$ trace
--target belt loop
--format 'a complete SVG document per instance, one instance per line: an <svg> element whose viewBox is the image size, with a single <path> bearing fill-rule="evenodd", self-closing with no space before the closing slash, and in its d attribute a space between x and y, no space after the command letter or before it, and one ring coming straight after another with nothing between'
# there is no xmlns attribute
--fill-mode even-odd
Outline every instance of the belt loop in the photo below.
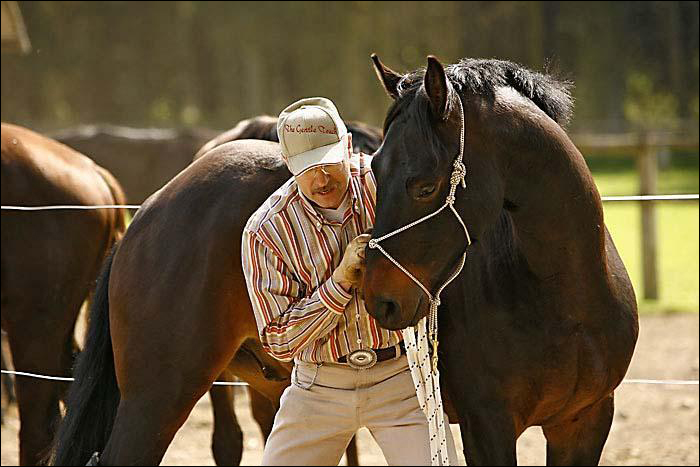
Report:
<svg viewBox="0 0 700 467"><path fill-rule="evenodd" d="M297 372L298 364L297 366L296 361L294 367L292 371L291 380L294 385L304 390L310 390L314 384L316 380L318 373L319 368L322 366L322 363L318 363L314 364L315 366L315 371L311 382L306 385L303 385L299 382Z"/></svg>
<svg viewBox="0 0 700 467"><path fill-rule="evenodd" d="M394 346L395 351L395 355L394 360L399 360L402 355L401 351L400 342Z"/></svg>

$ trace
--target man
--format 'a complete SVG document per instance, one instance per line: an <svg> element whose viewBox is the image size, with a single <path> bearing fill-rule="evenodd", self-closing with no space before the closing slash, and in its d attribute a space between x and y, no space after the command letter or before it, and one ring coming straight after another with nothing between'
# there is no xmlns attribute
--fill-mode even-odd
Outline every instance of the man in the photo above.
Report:
<svg viewBox="0 0 700 467"><path fill-rule="evenodd" d="M248 221L242 239L243 266L263 348L278 360L295 362L291 386L286 389L263 455L263 465L337 465L349 441L360 427L367 427L381 448L389 465L431 465L427 420L418 403L400 332L382 329L366 311L358 290L362 278L365 249L370 237L366 232L373 226L376 189L369 156L352 154L351 137L332 102L324 98L308 98L292 104L280 114L277 127L283 157L294 177L270 196ZM448 448L452 465L457 463L452 437L448 430Z"/></svg>

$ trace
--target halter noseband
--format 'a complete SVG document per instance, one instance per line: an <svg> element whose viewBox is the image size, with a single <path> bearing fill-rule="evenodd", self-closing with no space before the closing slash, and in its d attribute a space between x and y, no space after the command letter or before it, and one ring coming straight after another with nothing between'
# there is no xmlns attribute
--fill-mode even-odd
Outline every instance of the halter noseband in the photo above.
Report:
<svg viewBox="0 0 700 467"><path fill-rule="evenodd" d="M440 295L444 288L449 284L462 272L466 259L466 249L457 267L449 278L437 291L434 297L426 287L384 249L379 243L384 240L409 229L437 215L447 207L451 210L463 228L467 239L467 246L471 245L471 239L467 228L461 217L454 207L456 189L460 183L466 190L466 168L463 163L465 123L463 106L460 98L458 98L461 119L460 136L460 149L453 165L453 169L450 179L450 191L444 204L434 212L378 238L370 240L368 244L370 249L377 249L419 286L428 297L430 302L429 323L429 337L433 345L433 367L437 367L437 309L440 304Z"/></svg>

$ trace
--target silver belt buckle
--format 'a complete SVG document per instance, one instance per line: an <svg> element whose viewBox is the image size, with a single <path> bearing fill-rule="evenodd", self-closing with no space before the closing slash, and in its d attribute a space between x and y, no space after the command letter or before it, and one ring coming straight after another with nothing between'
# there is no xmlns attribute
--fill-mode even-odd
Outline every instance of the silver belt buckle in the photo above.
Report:
<svg viewBox="0 0 700 467"><path fill-rule="evenodd" d="M348 356L347 361L348 365L355 369L367 369L372 367L376 364L377 360L377 356L375 352L371 349L362 349L351 352Z"/></svg>

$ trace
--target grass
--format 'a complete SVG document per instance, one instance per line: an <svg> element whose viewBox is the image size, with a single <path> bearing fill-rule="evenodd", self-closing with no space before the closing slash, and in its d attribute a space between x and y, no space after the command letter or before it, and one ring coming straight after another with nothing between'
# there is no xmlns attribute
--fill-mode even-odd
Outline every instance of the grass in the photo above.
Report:
<svg viewBox="0 0 700 467"><path fill-rule="evenodd" d="M633 282L641 312L699 311L699 273L698 260L699 256L698 201L683 202L667 202L657 203L657 272L659 292L659 300L643 300L641 233L641 209L638 202L604 203L605 221ZM631 159L621 158L589 158L588 162L602 196L638 194L638 177ZM658 194L684 193L698 193L698 155L674 155L666 166L659 171Z"/></svg>

